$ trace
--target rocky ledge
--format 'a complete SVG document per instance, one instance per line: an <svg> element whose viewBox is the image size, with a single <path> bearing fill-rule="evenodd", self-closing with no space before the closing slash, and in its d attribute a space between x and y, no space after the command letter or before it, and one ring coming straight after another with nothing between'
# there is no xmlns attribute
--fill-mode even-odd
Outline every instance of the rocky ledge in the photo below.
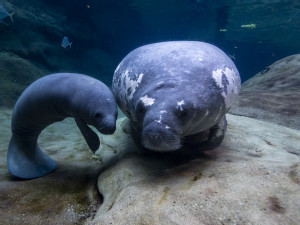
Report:
<svg viewBox="0 0 300 225"><path fill-rule="evenodd" d="M286 127L242 116L228 115L228 131L225 139L221 146L212 151L206 152L200 155L173 154L161 155L145 155L136 153L135 144L120 145L116 138L114 142L112 137L108 137L108 145L98 152L100 158L109 149L117 155L123 155L100 175L98 182L99 192L103 195L104 201L91 224L99 225L110 224L199 224L296 224L300 222L299 210L300 206L300 132ZM124 118L117 136L126 136L130 139L128 132L128 121Z"/></svg>
<svg viewBox="0 0 300 225"><path fill-rule="evenodd" d="M242 115L267 121L300 130L300 54L296 55L289 56L274 63L266 68L244 83L243 84L239 99L239 103L231 109L230 113L237 115Z"/></svg>

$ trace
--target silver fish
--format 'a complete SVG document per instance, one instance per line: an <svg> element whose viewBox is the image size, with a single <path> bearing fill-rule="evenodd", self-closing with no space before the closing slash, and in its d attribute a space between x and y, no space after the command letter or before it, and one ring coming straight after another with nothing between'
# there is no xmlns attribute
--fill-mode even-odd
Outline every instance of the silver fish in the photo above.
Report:
<svg viewBox="0 0 300 225"><path fill-rule="evenodd" d="M63 48L68 49L68 47L71 49L72 42L70 42L68 37L63 37L61 45Z"/></svg>

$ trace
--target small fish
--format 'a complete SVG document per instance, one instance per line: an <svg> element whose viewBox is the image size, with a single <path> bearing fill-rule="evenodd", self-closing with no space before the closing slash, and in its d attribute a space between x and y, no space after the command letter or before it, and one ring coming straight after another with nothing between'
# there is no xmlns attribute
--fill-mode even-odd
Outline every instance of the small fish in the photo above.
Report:
<svg viewBox="0 0 300 225"><path fill-rule="evenodd" d="M68 47L71 49L72 42L69 42L69 38L67 37L63 37L61 45L63 48L68 49Z"/></svg>
<svg viewBox="0 0 300 225"><path fill-rule="evenodd" d="M227 32L227 29L221 29L218 31L223 32Z"/></svg>
<svg viewBox="0 0 300 225"><path fill-rule="evenodd" d="M228 54L228 55L233 61L236 60L234 52L233 54Z"/></svg>
<svg viewBox="0 0 300 225"><path fill-rule="evenodd" d="M12 13L8 13L8 11L2 6L4 5L0 5L0 22L8 26L9 24L6 23L2 20L8 17L10 17L11 21L14 22L13 19L14 12Z"/></svg>
<svg viewBox="0 0 300 225"><path fill-rule="evenodd" d="M245 25L241 25L242 28L248 28L252 29L256 28L256 24L247 24Z"/></svg>

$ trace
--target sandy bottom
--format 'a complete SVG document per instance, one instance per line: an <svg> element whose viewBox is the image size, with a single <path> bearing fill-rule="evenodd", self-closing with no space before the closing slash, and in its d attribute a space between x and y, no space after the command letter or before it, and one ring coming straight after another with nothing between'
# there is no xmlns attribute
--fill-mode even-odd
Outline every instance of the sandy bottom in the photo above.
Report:
<svg viewBox="0 0 300 225"><path fill-rule="evenodd" d="M184 224L188 225L201 224L286 224L300 224L300 134L298 130L288 128L272 123L240 116L228 115L228 130L224 141L218 148L202 154L188 155L183 152L179 154L146 154L139 151L131 138L128 120L124 118L118 120L115 135L99 135L101 142L100 149L94 154L90 151L73 119L68 119L50 126L44 130L39 140L40 147L59 164L57 170L46 176L31 180L20 180L10 175L6 167L6 152L11 133L10 126L11 110L2 108L0 112L0 215L0 224L137 224L158 224Z"/></svg>
<svg viewBox="0 0 300 225"><path fill-rule="evenodd" d="M52 173L44 177L31 180L21 180L14 177L8 172L6 165L6 155L8 143L11 135L10 126L12 109L0 108L0 175L0 224L81 224L92 219L102 201L102 197L98 193L96 185L100 167L100 163L95 159L94 154L90 151L73 119L68 118L61 122L53 124L44 130L39 139L39 145L46 153L58 163L58 168Z"/></svg>

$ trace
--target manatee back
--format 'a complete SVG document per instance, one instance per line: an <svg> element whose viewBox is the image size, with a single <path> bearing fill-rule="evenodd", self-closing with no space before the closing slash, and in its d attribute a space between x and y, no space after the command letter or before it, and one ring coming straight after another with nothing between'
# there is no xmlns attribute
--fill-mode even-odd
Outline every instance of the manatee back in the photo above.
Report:
<svg viewBox="0 0 300 225"><path fill-rule="evenodd" d="M172 93L168 95L169 91L163 95L161 93L159 97L161 99L167 98L170 101L173 97L177 97L173 93L188 93L190 99L195 98L194 102L199 102L198 98L207 105L202 107L208 107L211 103L213 108L223 104L225 113L231 107L240 90L241 83L239 73L231 59L220 49L208 43L191 41L173 41L171 42L164 42L146 45L136 49L129 53L121 62L115 71L113 79L112 89L118 104L122 111L131 119L133 115L136 107L141 98L145 98L149 102L155 98L150 96L157 92L159 86L171 87Z"/></svg>
<svg viewBox="0 0 300 225"><path fill-rule="evenodd" d="M98 80L82 74L68 73L58 73L45 76L37 80L27 87L18 100L14 108L12 120L12 130L16 132L21 129L25 133L25 128L31 132L40 131L50 124L54 122L60 121L67 117L74 117L78 114L90 111L92 107L103 107L104 103L109 110L113 112L116 108L113 96L109 88L105 84ZM106 99L110 99L111 103L105 103ZM85 118L89 118L87 114Z"/></svg>

